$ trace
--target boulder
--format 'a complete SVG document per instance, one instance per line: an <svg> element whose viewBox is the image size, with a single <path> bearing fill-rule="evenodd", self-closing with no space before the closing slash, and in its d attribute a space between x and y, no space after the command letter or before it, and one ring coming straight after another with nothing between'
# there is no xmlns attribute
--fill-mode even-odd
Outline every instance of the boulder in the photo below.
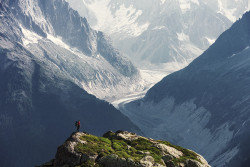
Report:
<svg viewBox="0 0 250 167"><path fill-rule="evenodd" d="M172 147L166 145L164 144L159 143L155 144L155 146L156 147L162 151L162 152L170 154L176 158L181 158L179 157L183 156L183 153L180 151Z"/></svg>
<svg viewBox="0 0 250 167"><path fill-rule="evenodd" d="M115 134L117 139L123 139L121 140L131 141L135 140L139 138L135 133L133 133L126 131L117 131Z"/></svg>

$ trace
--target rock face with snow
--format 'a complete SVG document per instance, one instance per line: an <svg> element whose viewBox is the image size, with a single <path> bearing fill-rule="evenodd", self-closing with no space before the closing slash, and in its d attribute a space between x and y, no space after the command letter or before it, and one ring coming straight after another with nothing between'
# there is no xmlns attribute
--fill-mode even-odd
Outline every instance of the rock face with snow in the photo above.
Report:
<svg viewBox="0 0 250 167"><path fill-rule="evenodd" d="M248 0L172 0L140 0L134 1L112 0L97 0L93 1L87 0L80 1L72 0L67 0L73 8L77 10L80 14L88 19L90 23L95 29L100 30L110 35L116 46L130 57L139 67L148 69L153 68L167 69L171 71L179 69L189 64L192 60L198 56L211 45L220 34L224 31L246 11L250 9L250 5Z"/></svg>
<svg viewBox="0 0 250 167"><path fill-rule="evenodd" d="M248 12L229 29L222 34L211 47L195 60L187 67L166 77L147 92L146 96L142 99L131 103L126 106L126 113L142 130L148 136L167 139L172 142L194 150L204 156L212 166L233 166L248 166L250 158L249 149L249 141L250 137L249 126L250 107L249 103L250 81L249 75L250 71L250 12Z"/></svg>
<svg viewBox="0 0 250 167"><path fill-rule="evenodd" d="M125 129L133 131L138 131L138 129L128 118L123 115L110 104L98 99L94 96L87 93L83 88L87 90L93 89L93 93L105 87L110 88L106 93L113 89L115 90L118 85L131 84L139 78L137 69L126 59L122 57L116 50L112 48L101 32L97 32L91 29L85 19L80 17L77 12L71 9L65 1L61 0L52 0L48 1L38 0L0 0L0 7L0 120L0 166L33 166L44 161L53 155L56 150L57 143L63 142L62 139L75 130L74 123L77 119L82 121L82 129L97 135L111 129Z"/></svg>
<svg viewBox="0 0 250 167"><path fill-rule="evenodd" d="M138 136L134 133L129 132L125 131L118 131L114 133L110 130L101 137L94 136L89 134L80 132L72 134L70 138L68 138L65 143L58 148L55 158L49 162L40 167L59 166L86 166L90 167L95 166L122 167L161 167L168 166L175 167L179 166L186 167L210 167L204 158L190 150L184 149L179 146L175 146L165 141L158 141L140 136Z"/></svg>
<svg viewBox="0 0 250 167"><path fill-rule="evenodd" d="M239 18L242 16L243 12L248 11L250 10L250 5L249 1L245 0L216 0L208 1L210 0L205 0L204 3L210 7L210 8L216 12L221 14L227 17L230 21L234 22Z"/></svg>
<svg viewBox="0 0 250 167"><path fill-rule="evenodd" d="M79 16L77 12L71 9L66 1L37 1L22 0L18 1L12 1L9 8L12 15L18 21L16 26L20 32L15 35L19 37L19 42L23 44L23 46L42 61L51 63L75 83L86 90L88 92L98 97L103 99L107 96L119 94L131 91L141 87L137 84L140 79L139 73L135 66L115 49L111 45L108 38L104 36L102 32L94 31L89 25L86 19ZM4 31L1 33L8 34L7 29L3 26ZM4 18L6 14L4 12L1 17Z"/></svg>

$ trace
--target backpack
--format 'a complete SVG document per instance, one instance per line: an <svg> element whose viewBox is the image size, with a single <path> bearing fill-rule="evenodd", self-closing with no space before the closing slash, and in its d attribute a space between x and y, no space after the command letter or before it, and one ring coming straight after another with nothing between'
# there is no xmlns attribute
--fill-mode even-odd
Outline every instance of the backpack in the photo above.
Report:
<svg viewBox="0 0 250 167"><path fill-rule="evenodd" d="M76 121L75 124L76 127L78 125L78 121Z"/></svg>

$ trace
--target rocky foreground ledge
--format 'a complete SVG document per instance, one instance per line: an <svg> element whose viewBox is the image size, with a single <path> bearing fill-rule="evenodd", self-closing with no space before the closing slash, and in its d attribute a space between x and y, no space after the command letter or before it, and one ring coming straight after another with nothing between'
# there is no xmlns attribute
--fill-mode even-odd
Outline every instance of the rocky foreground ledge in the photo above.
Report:
<svg viewBox="0 0 250 167"><path fill-rule="evenodd" d="M116 133L109 131L102 136L104 137L99 137L86 133L80 132L74 133L66 140L64 144L59 147L58 148L55 158L49 162L39 167L42 167L104 167L175 167L211 167L204 158L191 150L185 149L179 146L175 146L166 141L155 140L136 135L135 133L131 133L126 131L117 131Z"/></svg>

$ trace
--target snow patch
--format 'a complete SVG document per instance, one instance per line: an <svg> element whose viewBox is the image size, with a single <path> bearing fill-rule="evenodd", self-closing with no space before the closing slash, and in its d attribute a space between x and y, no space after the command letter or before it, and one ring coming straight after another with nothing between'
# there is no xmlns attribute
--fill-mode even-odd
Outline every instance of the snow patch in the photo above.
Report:
<svg viewBox="0 0 250 167"><path fill-rule="evenodd" d="M39 40L43 38L42 37L36 34L36 33L24 28L20 25L22 33L23 33L24 37L23 36L22 41L24 45L25 46L26 46L33 43L38 43Z"/></svg>
<svg viewBox="0 0 250 167"><path fill-rule="evenodd" d="M215 41L217 39L212 39L208 37L205 37L206 39L209 43L209 45L212 45Z"/></svg>
<svg viewBox="0 0 250 167"><path fill-rule="evenodd" d="M152 29L153 30L159 30L166 29L166 26L157 26Z"/></svg>
<svg viewBox="0 0 250 167"><path fill-rule="evenodd" d="M177 33L178 39L178 40L183 41L189 41L189 36L182 32L181 33Z"/></svg>
<svg viewBox="0 0 250 167"><path fill-rule="evenodd" d="M182 12L183 13L184 13L189 10L190 10L191 6L190 8L190 1L186 0L179 0L180 8Z"/></svg>
<svg viewBox="0 0 250 167"><path fill-rule="evenodd" d="M78 56L82 58L82 57L86 56L86 55L76 48L72 47L64 42L62 39L62 37L58 36L56 36L56 37L50 34L47 34L47 39L48 39L54 43L55 44L63 48L68 50L69 51L73 54ZM96 57L97 59L101 57L98 54Z"/></svg>
<svg viewBox="0 0 250 167"><path fill-rule="evenodd" d="M165 0L160 0L162 5L163 4L167 1Z"/></svg>
<svg viewBox="0 0 250 167"><path fill-rule="evenodd" d="M218 0L218 3L219 9L218 13L220 13L228 18L231 22L235 22L237 18L236 17L235 15L234 15L237 9L237 8L230 9L224 8L224 7L223 5L227 6L227 3L223 1L223 2L220 0Z"/></svg>
<svg viewBox="0 0 250 167"><path fill-rule="evenodd" d="M56 37L49 34L47 34L47 39L51 40L51 41L59 46L60 46L68 50L72 51L70 46L65 43L62 41L62 37L58 36Z"/></svg>

